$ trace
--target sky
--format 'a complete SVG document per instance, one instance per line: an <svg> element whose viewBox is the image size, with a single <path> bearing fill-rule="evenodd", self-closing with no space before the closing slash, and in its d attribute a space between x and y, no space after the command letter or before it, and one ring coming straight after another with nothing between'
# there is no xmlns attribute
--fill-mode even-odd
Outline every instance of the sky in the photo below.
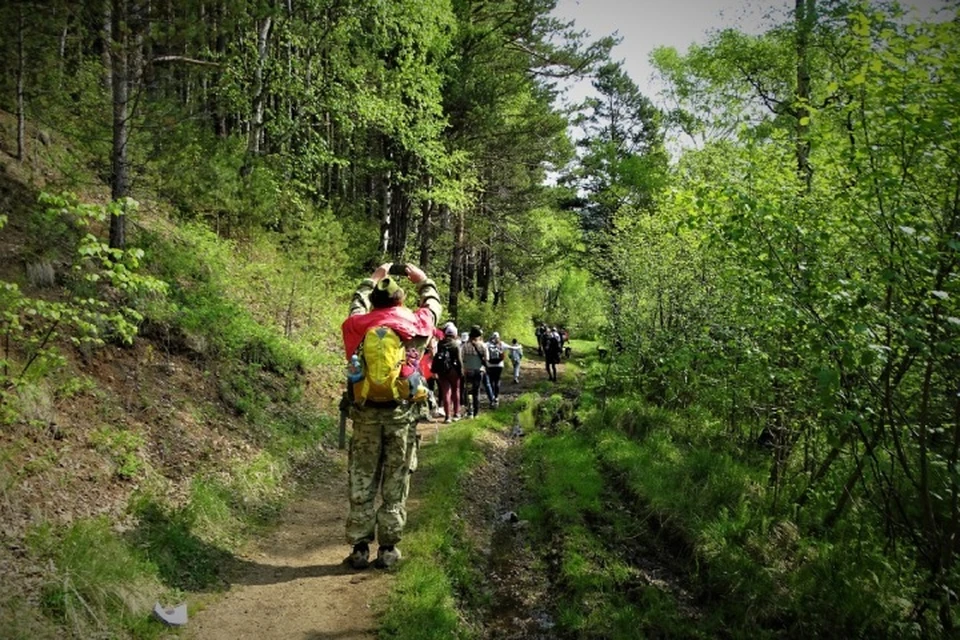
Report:
<svg viewBox="0 0 960 640"><path fill-rule="evenodd" d="M578 28L589 32L595 38L617 33L623 40L613 51L613 59L624 61L625 69L643 93L658 104L663 104L657 98L659 85L652 77L653 71L648 59L651 52L656 46L672 46L683 52L693 43L706 41L710 32L729 27L736 27L749 33L760 33L773 22L782 22L792 10L796 0L559 0L554 15L561 19L575 21ZM944 4L943 0L903 0L902 5L918 7L924 13ZM590 91L589 81L583 81L569 89L569 100L581 101Z"/></svg>
<svg viewBox="0 0 960 640"><path fill-rule="evenodd" d="M648 60L651 51L658 46L672 46L683 52L692 43L705 41L711 31L734 26L753 33L761 32L765 14L784 16L795 0L651 0L559 0L553 15L564 20L574 20L577 28L588 31L593 39L616 33L622 40L613 50L613 58L624 62L625 69L644 94L655 101L659 85L652 77L653 69ZM576 101L586 96L590 86L588 81L571 87L569 98Z"/></svg>

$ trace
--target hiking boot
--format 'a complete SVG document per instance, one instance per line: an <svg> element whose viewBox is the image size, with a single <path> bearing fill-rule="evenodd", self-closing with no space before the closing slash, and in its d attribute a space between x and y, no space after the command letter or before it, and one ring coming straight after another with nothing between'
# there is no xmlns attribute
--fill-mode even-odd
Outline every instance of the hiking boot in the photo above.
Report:
<svg viewBox="0 0 960 640"><path fill-rule="evenodd" d="M350 555L347 557L346 561L354 570L362 570L369 567L369 545L365 542L355 544Z"/></svg>
<svg viewBox="0 0 960 640"><path fill-rule="evenodd" d="M444 424L448 424L452 423L454 419L448 416L443 421Z"/></svg>
<svg viewBox="0 0 960 640"><path fill-rule="evenodd" d="M399 549L392 545L379 546L375 566L379 568L388 569L396 565L400 560L402 555Z"/></svg>

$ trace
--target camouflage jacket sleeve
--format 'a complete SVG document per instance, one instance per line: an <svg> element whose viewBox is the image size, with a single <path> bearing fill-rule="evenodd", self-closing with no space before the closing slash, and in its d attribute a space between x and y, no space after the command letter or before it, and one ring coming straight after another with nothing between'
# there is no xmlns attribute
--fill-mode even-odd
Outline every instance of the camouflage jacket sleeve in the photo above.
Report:
<svg viewBox="0 0 960 640"><path fill-rule="evenodd" d="M433 280L428 278L417 285L418 299L418 305L420 309L428 309L433 318L433 327L438 323L442 313L442 305L439 292ZM373 279L367 278L362 281L353 295L349 309L349 316L361 314L369 312L372 307L370 297L375 285Z"/></svg>
<svg viewBox="0 0 960 640"><path fill-rule="evenodd" d="M375 285L374 281L370 277L362 281L353 295L349 309L349 316L366 313L371 309L370 296Z"/></svg>
<svg viewBox="0 0 960 640"><path fill-rule="evenodd" d="M442 305L439 292L433 280L428 278L417 285L418 297L418 305L420 309L427 308L431 313L433 317L433 325L436 326L440 319L442 312Z"/></svg>

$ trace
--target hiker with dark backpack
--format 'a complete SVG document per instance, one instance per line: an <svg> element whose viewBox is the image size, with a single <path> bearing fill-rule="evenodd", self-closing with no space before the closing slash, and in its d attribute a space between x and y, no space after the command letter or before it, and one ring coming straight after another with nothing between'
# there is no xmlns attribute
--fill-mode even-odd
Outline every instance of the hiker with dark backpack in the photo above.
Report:
<svg viewBox="0 0 960 640"><path fill-rule="evenodd" d="M544 349L548 376L550 380L556 382L558 377L556 365L560 363L561 349L561 338L555 327L547 331L544 338Z"/></svg>
<svg viewBox="0 0 960 640"><path fill-rule="evenodd" d="M461 407L460 387L462 383L463 373L460 358L460 342L457 337L457 327L451 322L444 327L444 339L437 345L432 364L432 371L438 383L444 411L446 415L444 422L449 423L460 419Z"/></svg>
<svg viewBox="0 0 960 640"><path fill-rule="evenodd" d="M410 474L417 466L416 424L423 412L427 391L419 370L422 353L434 330L442 308L437 288L421 269L413 265L392 265L388 263L379 267L360 284L352 299L349 316L341 326L346 357L358 356L360 377L351 383L352 401L348 409L354 425L348 457L350 507L346 525L346 539L354 547L345 561L357 570L369 567L369 546L375 539L379 544L376 565L385 568L395 565L402 557L398 548L406 521L406 501L409 491ZM405 295L395 276L406 275L417 288L420 307L414 312L403 305ZM383 499L380 508L375 508L378 491Z"/></svg>
<svg viewBox="0 0 960 640"><path fill-rule="evenodd" d="M491 405L494 409L499 406L500 382L504 368L504 363L505 349L498 332L493 332L490 340L487 344L488 360L488 364L486 369L493 398Z"/></svg>
<svg viewBox="0 0 960 640"><path fill-rule="evenodd" d="M467 412L467 417L477 417L479 410L479 398L481 387L486 391L489 401L493 404L493 394L485 371L488 365L488 357L487 346L482 338L483 332L479 326L474 325L469 332L469 341L461 345L461 361L463 365L464 377L464 382L469 383L468 396L469 401Z"/></svg>

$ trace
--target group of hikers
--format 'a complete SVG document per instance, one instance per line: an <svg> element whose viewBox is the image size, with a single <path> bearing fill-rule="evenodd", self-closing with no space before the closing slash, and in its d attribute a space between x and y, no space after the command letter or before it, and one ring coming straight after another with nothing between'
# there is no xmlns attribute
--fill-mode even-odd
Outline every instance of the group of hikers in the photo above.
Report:
<svg viewBox="0 0 960 640"><path fill-rule="evenodd" d="M389 569L402 558L398 545L406 522L406 505L411 473L417 468L418 442L416 427L418 420L430 417L432 403L434 417L443 417L446 423L479 415L481 391L485 393L492 409L499 405L501 379L507 358L512 365L513 381L518 384L523 351L515 338L507 345L496 331L485 341L482 327L475 325L462 334L452 321L437 327L443 310L437 286L418 266L385 263L362 281L353 295L348 316L341 326L347 364L347 391L342 405L354 424L348 455L349 510L345 535L352 548L345 562L358 571L370 566L370 544L378 542L376 566ZM549 379L557 381L556 368L568 338L565 332L541 324L537 329L538 352L546 358ZM404 306L406 294L397 279L404 275L415 287L419 298L416 311ZM378 492L382 500L379 507L375 506ZM440 403L434 399L438 390Z"/></svg>
<svg viewBox="0 0 960 640"><path fill-rule="evenodd" d="M428 347L424 355L424 360L430 368L429 380L435 381L439 391L442 408L438 407L436 413L443 415L445 424L462 418L478 416L481 390L486 393L491 409L499 406L501 380L507 358L512 365L513 383L519 383L520 363L523 357L522 347L515 338L510 345L502 341L498 332L493 332L488 342L484 340L482 327L475 325L469 331L459 334L454 322L447 322L439 332L444 337L433 347Z"/></svg>

